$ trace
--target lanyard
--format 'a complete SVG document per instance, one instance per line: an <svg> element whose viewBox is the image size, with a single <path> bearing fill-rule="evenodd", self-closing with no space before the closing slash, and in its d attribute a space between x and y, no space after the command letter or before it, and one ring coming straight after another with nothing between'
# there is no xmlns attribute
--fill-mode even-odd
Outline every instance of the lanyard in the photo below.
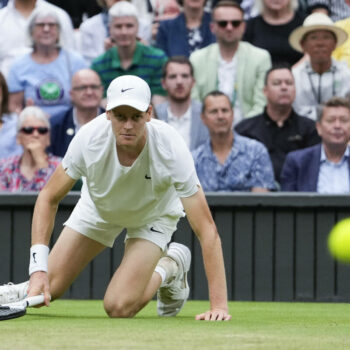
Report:
<svg viewBox="0 0 350 350"><path fill-rule="evenodd" d="M312 92L315 99L318 104L320 104L323 102L322 99L322 85L321 83L323 74L319 75L319 77L318 88L316 92L316 89L311 78L312 73L313 74L318 74L314 72L313 72L311 68L309 67L308 66L307 73ZM336 67L332 66L330 70L332 74L332 97L336 95L335 82L335 73Z"/></svg>

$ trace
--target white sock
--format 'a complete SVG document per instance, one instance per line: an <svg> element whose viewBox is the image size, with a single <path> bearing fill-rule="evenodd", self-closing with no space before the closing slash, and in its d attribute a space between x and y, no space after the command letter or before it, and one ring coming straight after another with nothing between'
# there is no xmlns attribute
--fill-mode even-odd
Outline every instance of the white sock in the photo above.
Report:
<svg viewBox="0 0 350 350"><path fill-rule="evenodd" d="M164 286L164 282L166 278L166 272L164 268L160 266L157 265L155 269L155 273L156 272L160 275L161 279L161 285L159 286L163 287Z"/></svg>
<svg viewBox="0 0 350 350"><path fill-rule="evenodd" d="M155 271L159 273L161 277L162 281L161 286L162 287L168 283L170 279L176 275L178 268L177 264L174 260L169 257L162 257L159 261L157 266L156 267Z"/></svg>

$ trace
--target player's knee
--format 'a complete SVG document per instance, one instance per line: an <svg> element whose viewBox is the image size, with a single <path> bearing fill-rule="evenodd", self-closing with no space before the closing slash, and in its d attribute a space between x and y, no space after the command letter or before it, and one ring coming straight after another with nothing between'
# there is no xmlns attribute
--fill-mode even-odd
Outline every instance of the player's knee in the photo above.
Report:
<svg viewBox="0 0 350 350"><path fill-rule="evenodd" d="M112 302L104 300L104 308L109 317L114 318L130 318L134 316L137 312L138 310L139 309L130 303L116 300Z"/></svg>

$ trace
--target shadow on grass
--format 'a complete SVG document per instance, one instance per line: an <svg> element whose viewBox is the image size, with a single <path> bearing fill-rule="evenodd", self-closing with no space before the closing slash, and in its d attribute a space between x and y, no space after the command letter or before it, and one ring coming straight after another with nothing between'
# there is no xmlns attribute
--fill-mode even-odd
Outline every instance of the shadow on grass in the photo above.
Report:
<svg viewBox="0 0 350 350"><path fill-rule="evenodd" d="M53 318L64 319L80 319L103 320L136 320L134 321L141 320L160 320L164 321L171 320L192 320L195 318L192 316L183 316L171 317L149 316L136 316L132 318L109 318L107 315L95 316L69 315L58 314L36 313L34 314L26 314L25 318L50 318L55 319Z"/></svg>

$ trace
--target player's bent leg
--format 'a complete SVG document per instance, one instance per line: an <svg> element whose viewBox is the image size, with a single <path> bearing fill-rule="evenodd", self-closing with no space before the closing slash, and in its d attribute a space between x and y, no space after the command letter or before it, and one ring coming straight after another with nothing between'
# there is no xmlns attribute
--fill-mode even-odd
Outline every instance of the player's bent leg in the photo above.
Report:
<svg viewBox="0 0 350 350"><path fill-rule="evenodd" d="M69 287L80 273L90 261L106 248L104 245L83 235L76 231L66 226L62 232L49 255L48 266L48 274L50 286L50 291L52 300L59 298Z"/></svg>
<svg viewBox="0 0 350 350"><path fill-rule="evenodd" d="M159 274L154 272L156 266L163 253L161 249L155 244L149 241L142 239L136 238L126 240L124 256L120 265L114 274L107 289L104 299L104 307L107 313L111 317L132 317L146 305L156 292L159 287L161 282L161 278Z"/></svg>

